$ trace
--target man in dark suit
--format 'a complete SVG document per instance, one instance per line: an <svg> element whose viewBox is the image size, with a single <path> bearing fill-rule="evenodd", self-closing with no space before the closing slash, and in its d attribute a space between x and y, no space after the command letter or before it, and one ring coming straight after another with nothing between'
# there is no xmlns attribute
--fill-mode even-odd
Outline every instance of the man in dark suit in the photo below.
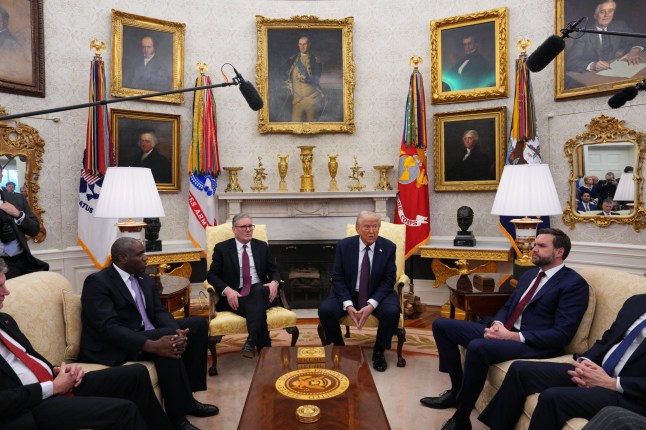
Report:
<svg viewBox="0 0 646 430"><path fill-rule="evenodd" d="M19 193L9 192L0 189L0 255L5 261L9 267L6 277L10 279L28 273L40 271L46 271L50 268L47 263L35 258L31 253L25 235L34 236L40 232L40 223L31 210L25 196ZM2 170L0 166L0 182L2 179Z"/></svg>
<svg viewBox="0 0 646 430"><path fill-rule="evenodd" d="M494 430L513 429L522 412L526 397L537 392L541 393L529 426L529 430L560 429L569 418L578 417L589 419L605 406L618 406L646 416L646 342L642 342L646 334L646 293L631 297L625 302L612 325L590 349L570 363L530 362L519 361L512 363L500 389L479 418Z"/></svg>
<svg viewBox="0 0 646 430"><path fill-rule="evenodd" d="M35 430L83 428L122 429L134 430L151 429L172 430L172 425L155 396L148 372L144 366L138 364L89 372L85 374L79 365L62 363L60 367L54 367L34 349L11 316L0 312L0 400L0 429L31 429ZM10 293L5 283L8 267L0 258L0 310L5 299Z"/></svg>
<svg viewBox="0 0 646 430"><path fill-rule="evenodd" d="M610 63L616 59L628 62L630 64L637 64L641 62L640 54L643 47L639 45L638 39L589 33L584 33L583 35L572 40L572 44L565 51L565 57L566 71L584 72L589 71L597 72L611 68ZM617 6L614 0L604 0L598 3L594 14L595 22L592 26L591 30L631 33L633 32L627 24L621 21L613 21L615 11Z"/></svg>
<svg viewBox="0 0 646 430"><path fill-rule="evenodd" d="M396 330L401 311L399 300L394 288L396 273L396 245L387 239L378 236L381 222L380 216L373 212L363 211L358 214L356 222L356 230L359 235L342 239L337 245L332 279L333 285L331 293L319 306L318 314L327 342L336 345L344 345L339 320L346 313L352 318L358 329L362 328L371 314L378 318L379 324L375 343L373 349L373 369L384 372L387 368L384 352L391 347L392 338Z"/></svg>
<svg viewBox="0 0 646 430"><path fill-rule="evenodd" d="M603 216L620 215L620 213L612 210L615 206L615 202L611 199L604 199L601 206L602 210L601 212L597 213L597 215Z"/></svg>
<svg viewBox="0 0 646 430"><path fill-rule="evenodd" d="M462 41L464 56L460 58L444 77L452 91L488 87L495 86L495 71L493 67L478 50L477 41L475 35L467 35Z"/></svg>
<svg viewBox="0 0 646 430"><path fill-rule="evenodd" d="M583 191L581 194L580 200L577 205L577 212L586 212L598 210L598 206L591 202L591 194L587 191Z"/></svg>
<svg viewBox="0 0 646 430"><path fill-rule="evenodd" d="M568 256L571 246L568 236L560 230L548 228L539 231L532 252L532 262L539 267L528 271L521 276L517 287L508 300L493 318L489 317L480 322L471 322L440 318L433 322L433 334L438 348L440 361L439 370L449 374L452 387L438 397L425 397L421 399L423 405L436 409L457 407L455 414L443 425L442 430L471 429L470 414L486 380L489 365L512 359L523 358L546 358L562 355L565 347L573 338L588 304L589 288L585 280L573 270L564 266L564 261ZM463 370L458 346L467 347Z"/></svg>
<svg viewBox="0 0 646 430"><path fill-rule="evenodd" d="M140 133L138 144L141 151L136 155L131 167L139 167L150 168L154 179L156 183L168 183L172 182L172 169L170 161L164 155L160 153L157 147L158 142L156 134L151 130Z"/></svg>
<svg viewBox="0 0 646 430"><path fill-rule="evenodd" d="M155 43L152 35L145 35L140 39L141 47L142 57L138 57L124 68L123 86L129 88L140 89L154 91L167 91L172 89L172 62L164 63L155 53Z"/></svg>
<svg viewBox="0 0 646 430"><path fill-rule="evenodd" d="M185 415L202 416L211 416L219 413L216 406L201 403L193 398L192 392L206 390L207 322L203 317L192 317L175 320L162 304L154 280L144 273L147 259L142 242L130 237L121 237L114 242L111 249L112 265L86 278L81 296L83 325L81 337L79 360L113 366L121 365L127 361L144 360L154 361L167 414L177 429L197 429L185 419Z"/></svg>
<svg viewBox="0 0 646 430"><path fill-rule="evenodd" d="M495 175L489 158L485 153L481 152L479 142L479 133L475 130L466 130L463 135L462 139L465 150L461 152L458 157L447 171L446 176L446 181L469 181L495 179Z"/></svg>
<svg viewBox="0 0 646 430"><path fill-rule="evenodd" d="M247 214L241 213L233 217L232 228L235 237L217 244L214 248L212 263L207 276L208 281L222 297L217 304L217 311L231 311L246 318L248 337L240 353L247 358L253 358L256 347L260 353L262 348L271 346L266 316L266 311L269 306L276 305L275 301L280 280L280 273L270 253L267 243L253 238L253 219Z"/></svg>

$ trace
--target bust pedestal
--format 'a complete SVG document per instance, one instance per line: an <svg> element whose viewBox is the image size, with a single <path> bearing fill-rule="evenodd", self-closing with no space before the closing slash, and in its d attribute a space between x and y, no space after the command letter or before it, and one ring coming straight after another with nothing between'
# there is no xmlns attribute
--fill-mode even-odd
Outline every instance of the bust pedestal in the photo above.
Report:
<svg viewBox="0 0 646 430"><path fill-rule="evenodd" d="M456 236L454 239L454 246L459 246L472 247L476 246L476 239L471 231L458 231Z"/></svg>

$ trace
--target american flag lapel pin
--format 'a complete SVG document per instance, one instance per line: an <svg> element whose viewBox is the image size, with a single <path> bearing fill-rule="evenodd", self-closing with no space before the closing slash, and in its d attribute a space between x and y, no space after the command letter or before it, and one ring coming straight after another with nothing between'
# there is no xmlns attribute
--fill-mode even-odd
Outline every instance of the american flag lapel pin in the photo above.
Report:
<svg viewBox="0 0 646 430"><path fill-rule="evenodd" d="M382 248L379 248L379 252L383 252Z"/></svg>

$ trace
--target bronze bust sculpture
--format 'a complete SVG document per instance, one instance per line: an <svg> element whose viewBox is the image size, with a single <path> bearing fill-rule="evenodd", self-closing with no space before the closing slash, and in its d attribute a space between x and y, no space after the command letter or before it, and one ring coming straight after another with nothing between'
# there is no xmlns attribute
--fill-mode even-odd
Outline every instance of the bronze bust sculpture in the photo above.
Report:
<svg viewBox="0 0 646 430"><path fill-rule="evenodd" d="M457 223L461 230L457 232L457 234L454 240L454 246L467 246L472 247L476 245L476 239L471 231L467 231L473 222L474 212L469 206L463 206L457 209Z"/></svg>

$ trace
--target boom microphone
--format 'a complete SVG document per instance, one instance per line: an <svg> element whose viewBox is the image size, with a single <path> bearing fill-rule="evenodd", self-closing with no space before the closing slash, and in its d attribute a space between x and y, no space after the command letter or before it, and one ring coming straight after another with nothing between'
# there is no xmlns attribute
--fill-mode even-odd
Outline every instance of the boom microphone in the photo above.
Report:
<svg viewBox="0 0 646 430"><path fill-rule="evenodd" d="M566 28L561 30L562 37L554 35L547 38L528 58L526 64L528 68L531 72L538 72L544 69L558 54L564 50L565 44L564 39L568 37L573 32L577 31L577 28L586 17L581 17L579 20L568 23Z"/></svg>
<svg viewBox="0 0 646 430"><path fill-rule="evenodd" d="M637 95L639 90L646 91L646 80L643 80L634 86L626 88L614 95L608 100L608 104L611 108L615 109L620 107L624 105L627 101L633 100Z"/></svg>
<svg viewBox="0 0 646 430"><path fill-rule="evenodd" d="M233 69L236 74L236 79L239 83L240 91L247 102L249 106L253 111L257 111L261 109L264 105L263 101L256 89L249 81L245 81L239 72L233 66Z"/></svg>

